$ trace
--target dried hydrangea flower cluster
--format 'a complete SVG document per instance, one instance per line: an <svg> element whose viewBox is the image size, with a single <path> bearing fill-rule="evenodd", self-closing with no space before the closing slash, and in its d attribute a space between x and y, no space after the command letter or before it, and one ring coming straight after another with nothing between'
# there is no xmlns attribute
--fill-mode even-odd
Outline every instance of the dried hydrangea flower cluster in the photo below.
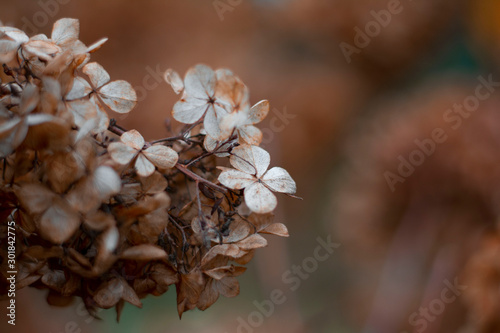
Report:
<svg viewBox="0 0 500 333"><path fill-rule="evenodd" d="M262 233L288 237L286 226L273 222L272 212L277 203L274 191L293 195L296 183L284 169L276 167L269 169L270 155L259 146L263 133L255 126L268 114L269 104L266 100L250 107L248 88L228 69L213 70L203 64L191 68L183 79L171 69L165 73L165 79L181 97L172 109L173 118L185 124L179 134L148 143L138 131L124 129L108 118L108 112L129 113L137 103L136 93L126 81L112 81L104 68L90 59L90 54L99 49L106 40L87 46L78 40L79 22L74 19L61 19L54 24L51 38L41 34L30 38L22 31L11 27L0 27L0 62L3 66L0 88L0 211L1 267L0 294L5 296L7 288L7 222L16 221L17 288L29 286L50 290L47 299L50 304L62 306L69 304L74 296L81 297L91 314L98 308L116 307L119 316L125 301L140 307L142 298L149 294L161 295L173 284L176 288L179 315L193 308L206 309L222 295L229 297L239 294L239 286L236 277L243 273L255 250L268 244ZM233 169L216 165L225 163L222 158L228 158Z"/></svg>

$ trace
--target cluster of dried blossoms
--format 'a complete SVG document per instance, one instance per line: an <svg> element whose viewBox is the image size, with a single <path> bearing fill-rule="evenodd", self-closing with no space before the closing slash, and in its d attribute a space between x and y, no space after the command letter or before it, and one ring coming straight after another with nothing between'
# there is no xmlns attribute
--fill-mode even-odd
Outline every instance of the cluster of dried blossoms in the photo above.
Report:
<svg viewBox="0 0 500 333"><path fill-rule="evenodd" d="M172 70L165 72L165 79L181 97L172 110L173 118L186 125L178 135L147 143L137 130L126 131L108 118L106 109L123 114L131 111L137 102L136 93L126 81L112 81L103 67L89 60L90 54L100 48L105 39L88 47L78 40L79 24L76 19L61 19L54 24L51 38L39 34L30 38L22 31L12 27L0 27L0 63L4 64L0 91L0 260L1 264L0 295L6 295L8 254L7 247L8 221L15 221L17 280L17 289L29 286L48 289L48 303L61 306L69 304L74 296L80 296L91 314L98 308L116 307L119 316L125 301L140 307L142 298L149 294L160 295L176 284L179 315L193 308L206 309L222 295L229 297L239 294L239 286L236 277L243 273L255 250L268 244L260 234L289 235L282 223L273 223L272 212L277 203L274 192L295 194L295 182L284 169L277 167L269 169L270 155L258 146L262 138L262 132L255 127L269 112L267 100L250 107L248 89L237 76L227 69L214 70L202 64L191 68L183 80ZM229 158L232 168L216 166L221 157Z"/></svg>

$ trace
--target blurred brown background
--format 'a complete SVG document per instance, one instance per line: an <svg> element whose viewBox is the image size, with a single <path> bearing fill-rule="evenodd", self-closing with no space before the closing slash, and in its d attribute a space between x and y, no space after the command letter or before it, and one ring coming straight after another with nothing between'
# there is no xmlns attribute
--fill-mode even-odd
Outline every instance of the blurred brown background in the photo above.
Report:
<svg viewBox="0 0 500 333"><path fill-rule="evenodd" d="M73 307L62 309L46 306L44 292L23 289L17 296L18 314L15 330L0 320L1 332L265 332L500 332L500 238L497 233L500 193L500 72L500 2L493 0L239 0L172 0L159 1L105 0L0 0L0 21L25 30L29 34L50 33L53 21L64 16L80 19L82 41L89 44L104 36L110 39L92 58L108 70L112 78L130 81L141 100L137 108L127 116L112 115L126 128L137 128L150 140L165 136L165 121L177 97L162 79L163 72L170 67L182 73L197 62L232 69L250 87L252 103L268 98L273 110L263 124L265 147L271 151L273 165L284 166L297 181L301 202L282 196L276 218L289 226L290 239L271 239L270 246L258 252L247 273L241 279L241 295L233 299L222 299L205 312L195 311L177 319L174 290L159 298L147 297L142 310L126 306L120 324L115 323L113 310L101 312L102 321L92 320L77 301ZM283 276L312 258L320 237L342 245L299 279L300 285L295 291ZM269 299L272 289L284 290L287 301L267 311L256 306ZM442 129L441 142L433 140L434 130ZM414 141L427 142L427 151ZM410 163L406 173L400 163ZM484 98L476 97L479 88Z"/></svg>

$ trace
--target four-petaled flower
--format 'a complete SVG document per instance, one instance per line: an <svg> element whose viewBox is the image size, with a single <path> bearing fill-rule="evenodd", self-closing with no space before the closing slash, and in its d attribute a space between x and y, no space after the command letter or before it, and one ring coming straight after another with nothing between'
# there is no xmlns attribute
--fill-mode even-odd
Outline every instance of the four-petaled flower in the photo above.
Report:
<svg viewBox="0 0 500 333"><path fill-rule="evenodd" d="M209 67L205 65L198 65L187 71L184 81L184 91L183 98L174 105L172 113L174 119L182 123L191 124L195 123L204 117L204 126L207 133L214 138L220 138L221 134L221 130L219 126L220 119L229 112L226 109L227 105L222 101L218 100L216 96L216 88L217 80L215 72Z"/></svg>
<svg viewBox="0 0 500 333"><path fill-rule="evenodd" d="M242 145L233 149L230 162L234 169L219 167L222 171L218 179L220 183L229 188L238 190L244 188L244 196L246 204L253 212L261 214L272 212L277 204L277 197L270 191L292 194L296 192L296 184L287 171L280 167L274 167L267 171L270 163L270 157L269 153L260 147L249 145Z"/></svg>
<svg viewBox="0 0 500 333"><path fill-rule="evenodd" d="M258 145L261 143L263 135L261 130L254 125L261 122L267 115L269 111L269 102L266 100L262 100L256 104L251 108L248 107L240 111L229 114L224 117L221 122L221 128L223 128L230 132L234 129L238 133L239 142L243 144Z"/></svg>
<svg viewBox="0 0 500 333"><path fill-rule="evenodd" d="M156 166L162 169L166 169L174 167L178 159L178 155L172 148L162 145L154 145L144 149L145 141L141 134L135 130L131 130L121 135L121 142L113 142L108 147L108 151L115 162L124 165L129 164L135 157L135 168L139 176L143 177L147 177L154 173Z"/></svg>

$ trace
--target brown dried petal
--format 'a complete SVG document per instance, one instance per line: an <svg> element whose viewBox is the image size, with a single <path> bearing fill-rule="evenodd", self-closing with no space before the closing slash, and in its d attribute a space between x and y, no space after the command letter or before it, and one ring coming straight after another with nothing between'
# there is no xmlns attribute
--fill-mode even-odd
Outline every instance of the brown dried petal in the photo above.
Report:
<svg viewBox="0 0 500 333"><path fill-rule="evenodd" d="M238 282L236 278L232 277L225 277L218 281L216 281L217 290L218 290L220 294L226 297L234 297L238 295L240 291L239 283Z"/></svg>
<svg viewBox="0 0 500 333"><path fill-rule="evenodd" d="M115 278L104 283L100 285L96 293L93 297L94 301L101 307L105 309L111 308L117 304L122 298L124 290L124 285L121 280L122 279Z"/></svg>
<svg viewBox="0 0 500 333"><path fill-rule="evenodd" d="M177 293L177 306L179 317L182 317L183 312L194 309L197 305L201 294L205 285L203 277L201 272L197 269L196 269L187 274L182 274L180 280L176 285Z"/></svg>
<svg viewBox="0 0 500 333"><path fill-rule="evenodd" d="M69 207L66 203L61 200L56 200L46 211L41 218L39 223L40 235L44 238L56 244L60 244L65 242L73 235L80 225L80 219L77 213Z"/></svg>
<svg viewBox="0 0 500 333"><path fill-rule="evenodd" d="M134 246L127 249L122 253L120 257L121 259L138 260L144 260L148 261L152 260L167 259L167 253L161 248L157 246L148 244L143 244L141 245Z"/></svg>
<svg viewBox="0 0 500 333"><path fill-rule="evenodd" d="M274 223L259 231L261 233L271 234L283 237L289 237L289 234L287 228L284 224L280 223Z"/></svg>
<svg viewBox="0 0 500 333"><path fill-rule="evenodd" d="M221 255L229 257L233 257L237 255L240 251L239 247L238 247L240 244L237 246L233 244L224 244L222 245L217 245L213 247L206 253L201 262L202 266L206 265L213 259L218 255Z"/></svg>
<svg viewBox="0 0 500 333"><path fill-rule="evenodd" d="M26 209L32 214L39 214L45 211L52 205L52 201L55 196L55 194L43 185L34 183L29 183L21 186L16 192L17 195L21 202L21 205Z"/></svg>
<svg viewBox="0 0 500 333"><path fill-rule="evenodd" d="M197 304L197 308L203 311L205 310L215 303L219 297L219 292L217 286L217 281L213 279L209 279L209 280L205 286L200 296L199 300Z"/></svg>
<svg viewBox="0 0 500 333"><path fill-rule="evenodd" d="M238 247L243 250L250 250L260 248L267 246L267 240L261 236L257 234L254 234L237 243Z"/></svg>

